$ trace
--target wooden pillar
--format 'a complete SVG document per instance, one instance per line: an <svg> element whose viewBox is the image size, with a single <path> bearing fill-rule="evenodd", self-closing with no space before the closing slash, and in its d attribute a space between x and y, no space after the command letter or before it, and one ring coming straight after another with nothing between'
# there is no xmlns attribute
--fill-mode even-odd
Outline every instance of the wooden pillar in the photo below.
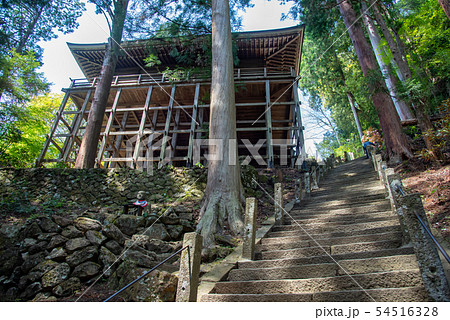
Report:
<svg viewBox="0 0 450 320"><path fill-rule="evenodd" d="M63 148L64 152L63 161L67 162L74 143L83 119L91 95L92 94L92 90L88 90L87 94L83 103L82 107L79 111L79 112L74 119L72 126L71 137L68 138L64 147Z"/></svg>
<svg viewBox="0 0 450 320"><path fill-rule="evenodd" d="M265 80L266 102L266 112L265 114L267 131L266 129L266 153L268 165L269 168L273 168L274 164L273 148L272 139L272 126L270 98L270 84L269 80Z"/></svg>
<svg viewBox="0 0 450 320"><path fill-rule="evenodd" d="M198 104L200 88L200 83L197 83L196 86L194 100L192 116L191 123L189 141L188 148L187 161L186 163L187 167L191 167L193 164L193 158L194 138L196 125L197 121L196 122L198 110Z"/></svg>
<svg viewBox="0 0 450 320"><path fill-rule="evenodd" d="M295 82L294 86L293 87L294 100L296 104L295 106L296 110L296 124L298 128L298 134L297 149L299 149L300 153L298 153L298 156L301 156L302 161L303 160L305 156L305 142L304 137L302 120L301 113L301 102L299 98L298 89L298 82Z"/></svg>
<svg viewBox="0 0 450 320"><path fill-rule="evenodd" d="M48 135L40 154L36 162L36 167L40 167L45 157L45 155L49 147L57 128L62 115L67 103L70 96L70 91L68 90L65 94L65 95L62 101L59 109L56 115L55 119L52 125L49 135Z"/></svg>
<svg viewBox="0 0 450 320"><path fill-rule="evenodd" d="M120 157L120 150L124 136L122 135L118 135L116 138L115 144L114 145L114 149L113 158ZM129 112L125 112L122 118L120 125L120 131L125 131L128 118ZM112 161L111 163L111 167L116 167L117 163L116 161Z"/></svg>
<svg viewBox="0 0 450 320"><path fill-rule="evenodd" d="M189 248L183 251L180 258L180 267L178 277L178 284L176 296L176 302L197 302L197 293L199 282L199 277L201 260L202 240L203 242L202 236L194 232L191 233L185 233L183 240L183 247L189 246Z"/></svg>
<svg viewBox="0 0 450 320"><path fill-rule="evenodd" d="M200 163L201 161L201 144L199 143L194 143L193 150L193 165L195 165L194 160L196 155L198 154ZM199 128L201 128L203 123L204 113L204 108L199 108L199 114L198 118ZM196 132L195 137L195 138L197 141L201 139L202 133L203 132Z"/></svg>
<svg viewBox="0 0 450 320"><path fill-rule="evenodd" d="M106 145L109 139L109 134L114 118L117 107L120 97L122 91L121 87L116 93L115 99L113 104L112 109L107 122L103 137L102 142L99 149L96 161L96 167L100 167Z"/></svg>
<svg viewBox="0 0 450 320"><path fill-rule="evenodd" d="M142 115L136 141L135 148L133 156L133 163L136 168L138 167L138 164L137 164L139 156L142 141L141 141L144 134L143 133L145 126L145 124L147 119L148 111L152 94L153 90L153 88L151 85L148 90L146 100L144 105L144 109Z"/></svg>
<svg viewBox="0 0 450 320"><path fill-rule="evenodd" d="M249 260L254 260L256 230L256 226L257 202L255 198L247 198L246 201L244 229L242 258Z"/></svg>
<svg viewBox="0 0 450 320"><path fill-rule="evenodd" d="M165 157L165 153L167 144L169 137L170 124L172 116L173 107L175 95L175 85L173 85L172 88L170 99L168 107L165 125L164 134L161 147L160 154L160 158L158 166L160 169L163 165L163 161Z"/></svg>
<svg viewBox="0 0 450 320"><path fill-rule="evenodd" d="M175 131L172 135L171 144L171 153L169 163L172 164L172 160L175 156L175 155L177 140L178 133L176 132ZM180 117L181 109L179 108L177 108L174 121L174 131L177 130L178 130Z"/></svg>

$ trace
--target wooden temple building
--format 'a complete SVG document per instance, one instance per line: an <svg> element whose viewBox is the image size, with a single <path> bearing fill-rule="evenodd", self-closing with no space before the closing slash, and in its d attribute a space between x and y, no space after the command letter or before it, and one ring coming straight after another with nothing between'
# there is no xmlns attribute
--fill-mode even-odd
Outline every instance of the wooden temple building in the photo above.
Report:
<svg viewBox="0 0 450 320"><path fill-rule="evenodd" d="M152 165L169 163L175 166L190 166L199 162L205 163L205 156L208 152L208 145L200 142L208 137L210 78L192 73L177 78L158 71L178 67L172 52L174 48L181 52L183 44L179 39L154 39L145 41L123 41L111 89L100 138L96 166L104 168L130 166L134 168L148 168ZM233 35L239 64L235 66L235 95L236 99L238 150L240 156L250 155L249 144L261 155L259 162L253 159L251 164L259 166L293 166L304 154L303 130L297 84L300 67L304 30L303 25L289 28L252 32L241 32ZM72 80L70 87L63 90L65 95L43 149L37 161L38 167L50 162L74 163L81 141L104 57L106 44L69 44L67 44L86 78ZM162 63L154 67L143 67L150 52Z"/></svg>

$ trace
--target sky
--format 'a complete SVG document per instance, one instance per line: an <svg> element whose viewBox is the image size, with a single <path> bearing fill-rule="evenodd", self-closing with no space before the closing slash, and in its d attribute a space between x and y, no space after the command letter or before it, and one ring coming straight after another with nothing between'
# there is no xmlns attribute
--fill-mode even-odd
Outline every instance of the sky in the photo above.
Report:
<svg viewBox="0 0 450 320"><path fill-rule="evenodd" d="M86 3L87 9L79 19L79 27L72 33L65 35L59 34L58 38L47 42L40 43L44 50L43 61L43 65L40 70L53 85L51 87L51 92L60 93L62 88L67 88L70 84L70 78L74 79L85 78L68 48L67 43L99 43L106 42L109 33L107 24L103 16L95 14L95 6L90 3ZM299 22L289 19L281 21L282 13L287 13L289 9L289 5L280 5L280 2L276 0L253 0L254 8L248 8L243 15L243 31L251 31L281 28L295 26ZM304 122L305 129L306 148L307 154L315 156L316 150L314 143L322 140L322 133L308 129L308 121ZM303 118L305 121L305 110L307 107L307 101L302 98L302 112Z"/></svg>

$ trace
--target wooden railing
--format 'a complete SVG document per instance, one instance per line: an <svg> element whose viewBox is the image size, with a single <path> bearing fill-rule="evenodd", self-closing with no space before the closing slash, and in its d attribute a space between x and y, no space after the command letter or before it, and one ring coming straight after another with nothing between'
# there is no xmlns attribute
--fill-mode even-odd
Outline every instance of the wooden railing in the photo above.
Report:
<svg viewBox="0 0 450 320"><path fill-rule="evenodd" d="M164 73L151 73L128 75L118 75L113 78L112 86L144 86L159 83L188 82L209 81L209 77L207 74L195 73L189 73L188 73L179 78L170 77ZM295 71L292 67L289 71L279 71L269 70L266 68L240 68L234 70L235 80L242 80L265 79L287 78L296 77ZM80 78L78 79L73 79L70 88L82 88L95 87L99 78L95 78L91 81L85 78Z"/></svg>

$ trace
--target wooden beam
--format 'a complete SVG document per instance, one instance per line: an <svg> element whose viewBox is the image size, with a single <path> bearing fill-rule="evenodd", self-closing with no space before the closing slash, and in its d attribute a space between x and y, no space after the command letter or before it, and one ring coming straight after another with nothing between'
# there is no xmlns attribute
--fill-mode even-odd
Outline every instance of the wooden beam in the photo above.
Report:
<svg viewBox="0 0 450 320"><path fill-rule="evenodd" d="M106 145L109 139L109 135L113 120L115 115L115 111L117 107L120 97L122 90L123 89L119 89L116 93L115 99L113 104L112 111L109 116L107 124L104 133L101 145L99 149L99 150L96 161L96 166L100 168L103 156L103 155Z"/></svg>
<svg viewBox="0 0 450 320"><path fill-rule="evenodd" d="M77 135L83 119L84 114L86 111L92 91L93 90L89 90L86 96L82 106L79 113L75 116L72 127L71 136L70 138L66 140L66 143L63 148L64 152L63 161L67 161L69 157L75 141L75 139Z"/></svg>
<svg viewBox="0 0 450 320"><path fill-rule="evenodd" d="M198 109L198 104L200 88L200 84L198 84L197 83L195 92L193 110L190 131L187 159L187 164L186 162L187 167L191 167L193 165L192 161L193 161L194 136L195 135L196 121ZM240 73L240 68L239 71Z"/></svg>
<svg viewBox="0 0 450 320"><path fill-rule="evenodd" d="M120 148L122 144L123 139L123 135L118 135L120 136L117 136L114 147L115 151L114 149L113 157L120 157ZM121 131L126 129L126 125L128 118L129 112L125 112L120 123L120 129ZM115 167L115 166L113 163L113 167Z"/></svg>
<svg viewBox="0 0 450 320"><path fill-rule="evenodd" d="M266 134L267 146L266 150L267 150L266 154L268 159L268 167L271 168L274 166L273 152L272 139L272 126L270 98L270 81L266 80L265 86L266 100L266 114L265 112L266 126L267 127Z"/></svg>
<svg viewBox="0 0 450 320"><path fill-rule="evenodd" d="M174 157L175 157L175 149L177 141L178 134L178 130L180 115L181 109L177 109L176 112L174 122L174 129L170 132L173 132L171 142L171 152L170 159ZM172 164L172 163L171 159L169 163Z"/></svg>
<svg viewBox="0 0 450 320"><path fill-rule="evenodd" d="M55 133L57 127L61 118L67 103L70 95L69 92L66 92L56 116L51 128L49 135L48 135L40 154L36 162L36 167L40 167L45 157L45 155L47 151Z"/></svg>
<svg viewBox="0 0 450 320"><path fill-rule="evenodd" d="M143 136L143 132L147 118L148 111L152 94L153 88L154 87L149 87L147 94L146 100L144 106L144 108L141 119L138 133L133 156L133 161L134 165L136 168L138 167L137 160L139 156L141 145L141 141Z"/></svg>
<svg viewBox="0 0 450 320"><path fill-rule="evenodd" d="M301 115L301 110L300 106L301 104L298 93L298 81L294 83L293 89L294 101L296 101L296 125L298 129L298 139L297 156L300 156L300 151L302 158L305 154L305 144L304 137L302 120Z"/></svg>
<svg viewBox="0 0 450 320"><path fill-rule="evenodd" d="M160 155L160 161L157 168L161 168L163 165L163 161L165 157L165 153L168 140L168 136L170 127L171 120L174 101L175 95L175 84L174 86L173 84L170 98L169 105L167 113L165 126Z"/></svg>

